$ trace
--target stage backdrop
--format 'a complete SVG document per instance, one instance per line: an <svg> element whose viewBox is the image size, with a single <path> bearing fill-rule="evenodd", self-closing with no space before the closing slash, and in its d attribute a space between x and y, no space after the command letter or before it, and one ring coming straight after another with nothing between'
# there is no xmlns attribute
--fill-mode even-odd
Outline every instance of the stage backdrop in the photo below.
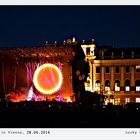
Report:
<svg viewBox="0 0 140 140"><path fill-rule="evenodd" d="M75 77L78 69L83 74L81 75L85 75L87 74L83 73L84 69L83 65L85 61L84 62L85 57L80 45L48 45L43 47L21 48L4 48L0 49L1 58L0 61L0 93L1 99L6 99L7 101L20 102L18 101L32 100L36 101L45 100L55 100L60 101L71 102L75 101L75 95L77 91L78 87L79 79L79 77L77 81ZM54 93L50 95L44 94L37 90L38 89L34 86L33 79L34 73L39 66L43 65L44 64L53 64L58 67L62 74L62 84L60 88ZM82 87L83 91L84 87ZM80 87L81 89L81 84Z"/></svg>

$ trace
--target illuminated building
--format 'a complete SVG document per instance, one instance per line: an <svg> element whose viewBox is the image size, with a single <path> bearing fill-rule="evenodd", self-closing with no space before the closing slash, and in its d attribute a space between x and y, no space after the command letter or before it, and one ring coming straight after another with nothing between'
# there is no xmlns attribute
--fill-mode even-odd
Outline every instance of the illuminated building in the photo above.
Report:
<svg viewBox="0 0 140 140"><path fill-rule="evenodd" d="M116 105L123 104L130 102L140 102L140 48L114 48L110 46L97 46L94 42L93 38L91 44L86 43L84 39L81 43L77 42L75 38L71 39L65 40L63 44L56 44L51 45L47 43L46 45L40 47L22 48L1 48L0 51L0 92L1 98L5 98L10 91L14 97L18 95L23 98L18 98L20 102L20 100L29 100L33 99L36 100L38 99L45 100L46 98L59 100L61 99L66 101L71 102L78 99L79 93L82 99L82 95L85 91L85 89L92 92L96 92L99 94L104 95L105 99L104 98L105 104L110 102ZM58 74L55 69L52 73L56 73L58 75L62 75L62 77L54 79L58 82L58 88L53 92L49 92L53 90L48 89L43 93L47 93L47 95L42 94L45 97L41 97L38 93L37 87L33 86L33 76L37 68L44 64L52 64L56 66L60 71ZM52 75L51 80L55 78ZM22 93L28 93L26 94L22 95ZM52 86L54 86L53 83L52 81ZM16 94L15 92L20 92ZM14 101L18 99L16 98Z"/></svg>
<svg viewBox="0 0 140 140"><path fill-rule="evenodd" d="M110 102L116 105L123 104L125 104L129 102L140 102L140 48L115 48L108 46L96 46L94 42L90 43L92 44L86 44L81 45L83 49L86 56L86 58L89 62L90 66L90 72L88 76L87 81L85 84L86 91L87 90L94 92L98 92L99 94L103 94L105 98L105 103L106 105L109 101Z"/></svg>

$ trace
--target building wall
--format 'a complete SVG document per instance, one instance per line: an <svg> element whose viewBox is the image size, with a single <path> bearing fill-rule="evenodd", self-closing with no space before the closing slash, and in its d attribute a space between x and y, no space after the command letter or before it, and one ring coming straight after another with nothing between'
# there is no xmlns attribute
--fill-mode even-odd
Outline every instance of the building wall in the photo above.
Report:
<svg viewBox="0 0 140 140"><path fill-rule="evenodd" d="M139 98L140 96L140 91L136 91L136 87L135 82L136 80L140 80L140 72L136 72L136 66L140 64L140 60L136 59L129 59L125 60L119 59L121 60L94 60L94 61L95 70L97 66L100 67L101 71L100 73L94 73L95 77L95 83L98 80L100 80L101 85L100 85L104 93L104 95L108 96L108 94L106 90L105 89L105 81L108 80L110 81L110 88L111 96L112 94L115 101L115 98L120 98L120 104L125 104L125 100L126 98L130 98L130 102L136 102L136 98ZM119 80L120 82L120 91L115 91L115 80ZM126 91L125 79L130 81L130 91ZM110 72L108 73L105 72L106 65L107 66L109 66ZM115 70L116 66L119 66L119 73L116 73ZM125 69L127 65L128 66L129 66L130 71L127 73ZM97 89L93 90L96 91L96 90Z"/></svg>
<svg viewBox="0 0 140 140"><path fill-rule="evenodd" d="M140 96L140 87L139 89L140 83L138 83L137 90L136 89L136 83L135 85L136 80L140 80L140 71L138 72L136 72L136 67L139 67L140 65L140 59L134 59L136 58L130 59L126 59L122 58L105 60L103 56L102 58L104 59L97 60L96 57L93 52L93 54L89 55L86 55L86 60L87 59L89 59L90 67L90 71L89 76L91 80L90 86L92 90L91 91L95 92L95 91L99 93L99 94L103 93L105 96L105 102L111 102L114 104L125 104L128 102L136 102L136 99L138 103L139 102ZM116 91L115 84L116 79L117 81L118 79L120 83L119 88L120 88L119 91ZM109 89L106 89L105 82L107 80L111 81L110 82ZM126 91L126 86L125 81L128 80L129 80L130 84L127 88L128 91ZM86 48L90 47L92 45L84 45L84 50L86 50ZM116 71L116 66L120 67L119 68L119 72L117 74ZM109 68L109 73L106 73L106 69L107 65ZM126 72L126 67L129 66L129 72ZM96 70L98 66L98 71L100 68L100 72L97 73ZM100 84L95 83L97 82L100 82ZM86 54L86 51L83 52Z"/></svg>

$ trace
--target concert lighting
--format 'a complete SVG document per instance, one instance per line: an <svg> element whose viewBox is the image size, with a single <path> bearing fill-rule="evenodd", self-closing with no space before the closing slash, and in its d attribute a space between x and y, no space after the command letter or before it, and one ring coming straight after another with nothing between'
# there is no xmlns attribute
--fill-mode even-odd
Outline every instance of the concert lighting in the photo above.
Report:
<svg viewBox="0 0 140 140"><path fill-rule="evenodd" d="M44 64L38 67L35 71L33 77L33 82L36 89L40 92L44 94L52 94L58 91L60 88L62 84L63 79L62 74L59 68L53 64L47 63L48 64Z"/></svg>

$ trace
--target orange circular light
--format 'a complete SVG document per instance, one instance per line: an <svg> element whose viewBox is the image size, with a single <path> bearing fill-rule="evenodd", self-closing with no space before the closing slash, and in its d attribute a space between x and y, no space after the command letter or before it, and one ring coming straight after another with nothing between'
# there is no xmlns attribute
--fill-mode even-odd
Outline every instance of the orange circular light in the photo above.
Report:
<svg viewBox="0 0 140 140"><path fill-rule="evenodd" d="M35 70L33 78L33 82L35 86L38 91L44 94L52 94L59 90L62 84L62 79L63 81L62 74L59 68L53 64L44 64L42 65Z"/></svg>

